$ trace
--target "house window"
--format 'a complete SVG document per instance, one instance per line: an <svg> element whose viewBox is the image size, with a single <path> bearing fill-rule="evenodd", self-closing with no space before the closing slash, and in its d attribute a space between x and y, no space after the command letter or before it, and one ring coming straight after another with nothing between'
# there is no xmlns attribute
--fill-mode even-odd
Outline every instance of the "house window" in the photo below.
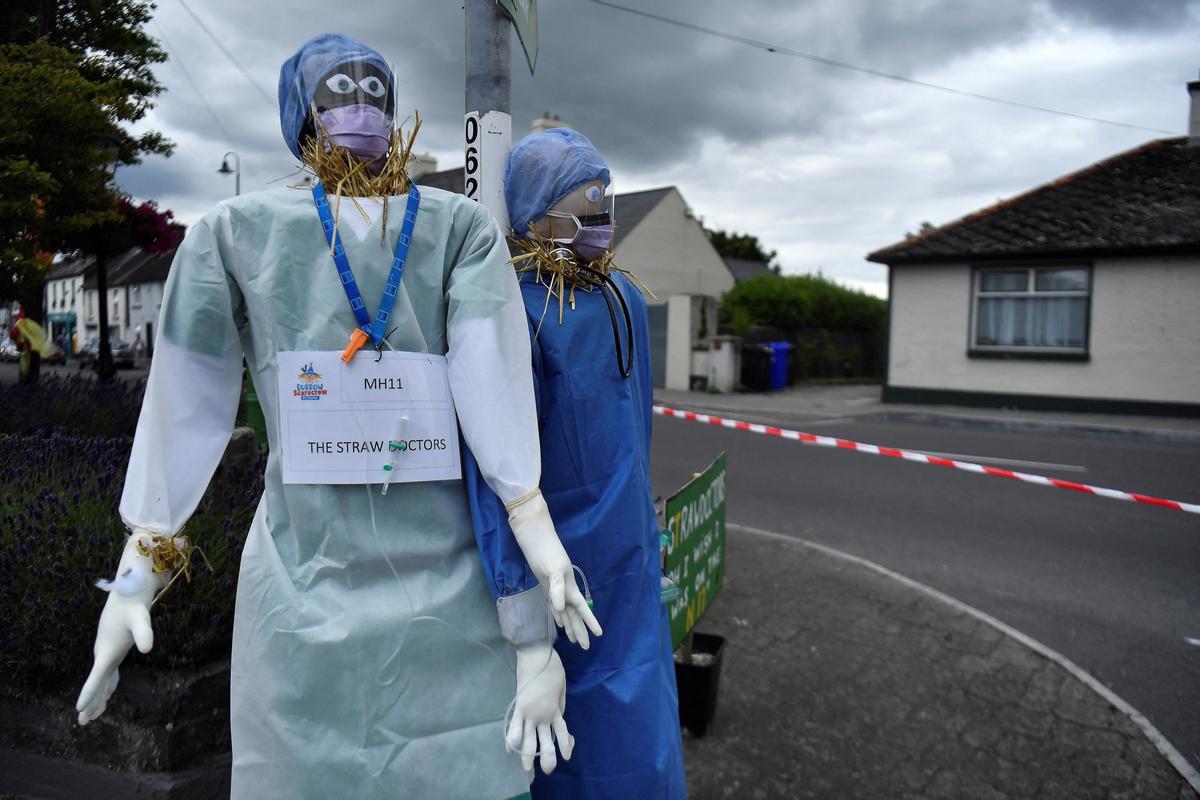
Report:
<svg viewBox="0 0 1200 800"><path fill-rule="evenodd" d="M1090 267L1073 267L981 268L975 271L973 299L974 306L971 348L974 352L1070 354L1087 354L1088 321L1090 294Z"/></svg>
<svg viewBox="0 0 1200 800"><path fill-rule="evenodd" d="M130 296L131 306L136 308L141 306L141 285L133 285L130 290Z"/></svg>

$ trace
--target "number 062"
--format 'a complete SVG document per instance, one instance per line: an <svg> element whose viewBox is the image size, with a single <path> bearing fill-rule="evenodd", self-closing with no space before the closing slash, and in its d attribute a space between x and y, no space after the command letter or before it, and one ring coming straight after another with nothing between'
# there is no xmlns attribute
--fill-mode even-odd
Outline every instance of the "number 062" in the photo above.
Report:
<svg viewBox="0 0 1200 800"><path fill-rule="evenodd" d="M479 121L477 115L468 115L465 120L465 127L464 131L466 144L465 157L465 178L464 195L473 200L478 200L479 180L479 156L478 143L480 132Z"/></svg>

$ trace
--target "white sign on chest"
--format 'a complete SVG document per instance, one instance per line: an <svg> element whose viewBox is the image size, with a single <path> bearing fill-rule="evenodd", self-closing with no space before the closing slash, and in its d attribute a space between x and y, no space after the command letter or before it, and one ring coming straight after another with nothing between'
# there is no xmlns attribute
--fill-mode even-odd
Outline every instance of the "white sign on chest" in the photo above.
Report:
<svg viewBox="0 0 1200 800"><path fill-rule="evenodd" d="M334 351L287 351L278 353L279 408L284 484L364 484L451 480L462 478L457 427L444 356L386 351L380 360L377 352L362 350L346 365Z"/></svg>

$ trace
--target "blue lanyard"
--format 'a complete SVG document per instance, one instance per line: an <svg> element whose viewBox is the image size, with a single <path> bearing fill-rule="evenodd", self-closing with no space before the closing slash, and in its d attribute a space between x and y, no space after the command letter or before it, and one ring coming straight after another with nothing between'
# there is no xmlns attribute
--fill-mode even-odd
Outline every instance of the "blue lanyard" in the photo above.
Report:
<svg viewBox="0 0 1200 800"><path fill-rule="evenodd" d="M374 324L372 324L334 224L327 197L321 183L317 181L312 186L312 194L332 256L344 290L359 327L369 336L377 347L381 345L387 330L387 325L402 278L420 203L420 194L415 184L411 185L400 235L396 245L393 261Z"/></svg>

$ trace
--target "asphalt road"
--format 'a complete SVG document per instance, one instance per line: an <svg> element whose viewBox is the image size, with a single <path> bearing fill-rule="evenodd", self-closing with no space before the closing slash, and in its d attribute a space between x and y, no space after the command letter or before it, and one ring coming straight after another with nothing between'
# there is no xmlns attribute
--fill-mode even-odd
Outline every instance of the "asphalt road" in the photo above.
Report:
<svg viewBox="0 0 1200 800"><path fill-rule="evenodd" d="M1200 516L888 458L813 446L675 419L655 417L651 473L656 495L668 495L725 450L727 454L727 521L808 539L871 560L974 606L1066 655L1146 715L1191 762L1200 767L1200 647L1186 639L1200 640ZM1200 445L954 428L864 418L789 427L875 444L949 454L1040 463L990 463L1032 473L1191 502L1200 502Z"/></svg>

